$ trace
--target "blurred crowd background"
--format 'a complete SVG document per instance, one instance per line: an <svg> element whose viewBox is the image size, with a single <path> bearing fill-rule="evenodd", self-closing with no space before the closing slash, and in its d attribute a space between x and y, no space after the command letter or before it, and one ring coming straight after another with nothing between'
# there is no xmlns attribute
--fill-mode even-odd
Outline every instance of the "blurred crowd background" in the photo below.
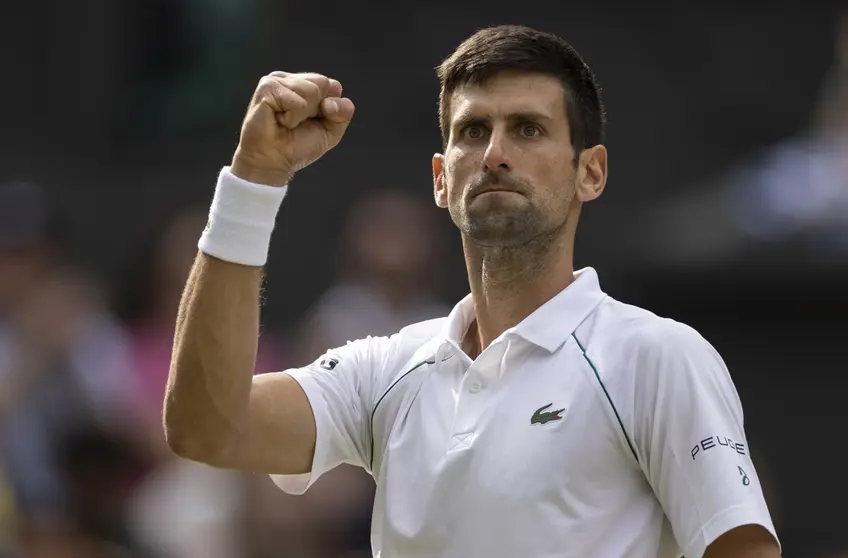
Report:
<svg viewBox="0 0 848 558"><path fill-rule="evenodd" d="M603 87L609 118L610 180L605 195L583 211L575 264L595 267L608 294L695 326L717 347L729 365L745 408L748 436L787 558L848 557L848 399L848 12L834 2L766 3L486 2L485 7L444 1L383 3L287 0L52 0L5 5L0 21L0 509L0 558L335 558L368 556L368 528L373 482L360 471L344 467L329 474L301 498L286 497L267 477L217 470L175 458L164 445L160 417L176 309L220 168L229 162L247 102L259 76L277 69L321 72L339 79L357 106L357 116L341 146L298 176L281 211L268 265L258 373L306 364L329 347L369 334L390 334L409 322L445 314L468 289L458 238L447 215L432 204L430 158L440 148L435 67L466 36L489 23L523 23L560 33L588 59Z"/></svg>

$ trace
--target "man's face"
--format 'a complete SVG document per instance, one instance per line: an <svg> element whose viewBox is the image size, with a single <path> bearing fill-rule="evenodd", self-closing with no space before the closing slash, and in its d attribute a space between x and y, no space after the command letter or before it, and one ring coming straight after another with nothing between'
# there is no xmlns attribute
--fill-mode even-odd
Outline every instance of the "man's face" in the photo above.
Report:
<svg viewBox="0 0 848 558"><path fill-rule="evenodd" d="M434 158L437 203L448 208L454 222L465 236L477 244L487 246L518 246L561 228L578 203L576 197L578 175L566 112L564 88L557 78L543 74L506 72L493 77L482 85L465 85L451 94L448 143L443 157Z"/></svg>

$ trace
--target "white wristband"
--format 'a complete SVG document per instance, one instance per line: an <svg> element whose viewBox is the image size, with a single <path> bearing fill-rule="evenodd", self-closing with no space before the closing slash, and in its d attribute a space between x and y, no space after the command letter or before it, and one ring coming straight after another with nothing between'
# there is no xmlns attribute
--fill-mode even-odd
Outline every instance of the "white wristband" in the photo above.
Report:
<svg viewBox="0 0 848 558"><path fill-rule="evenodd" d="M198 243L199 249L206 254L228 262L249 266L262 266L266 263L271 237L280 205L287 192L287 186L277 187L255 184L237 177L230 172L230 167L226 166L220 172L209 215L209 221Z"/></svg>

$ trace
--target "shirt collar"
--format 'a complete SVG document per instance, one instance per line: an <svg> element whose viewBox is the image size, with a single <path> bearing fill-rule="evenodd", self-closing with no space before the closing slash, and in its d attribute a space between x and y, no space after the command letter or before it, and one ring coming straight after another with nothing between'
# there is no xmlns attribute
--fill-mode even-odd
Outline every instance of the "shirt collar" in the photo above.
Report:
<svg viewBox="0 0 848 558"><path fill-rule="evenodd" d="M589 267L575 271L575 280L514 327L509 329L505 334L512 333L550 352L557 350L577 328L592 312L607 295L601 290L597 273L593 268ZM443 333L446 339L461 346L462 338L475 316L472 295L468 294L453 309L449 315Z"/></svg>

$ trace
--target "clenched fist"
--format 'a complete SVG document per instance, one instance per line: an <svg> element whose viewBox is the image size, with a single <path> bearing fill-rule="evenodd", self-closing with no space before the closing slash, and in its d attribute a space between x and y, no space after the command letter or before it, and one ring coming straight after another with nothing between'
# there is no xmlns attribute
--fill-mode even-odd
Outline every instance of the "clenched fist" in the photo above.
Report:
<svg viewBox="0 0 848 558"><path fill-rule="evenodd" d="M353 116L354 106L350 99L342 98L342 87L339 82L319 74L307 73L292 74L278 71L262 78L254 94L242 126L239 145L233 159L231 170L234 175L254 183L278 187L287 184L295 172L310 165L339 143Z"/></svg>

